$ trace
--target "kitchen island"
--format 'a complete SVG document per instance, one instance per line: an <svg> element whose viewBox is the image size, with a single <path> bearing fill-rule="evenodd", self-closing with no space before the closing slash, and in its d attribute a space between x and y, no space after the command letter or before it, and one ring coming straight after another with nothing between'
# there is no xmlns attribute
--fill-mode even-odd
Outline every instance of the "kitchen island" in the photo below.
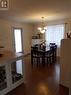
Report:
<svg viewBox="0 0 71 95"><path fill-rule="evenodd" d="M24 73L23 62L24 54L22 53L16 53L6 50L5 51L4 50L0 56L0 95L4 95L18 86L24 82Z"/></svg>

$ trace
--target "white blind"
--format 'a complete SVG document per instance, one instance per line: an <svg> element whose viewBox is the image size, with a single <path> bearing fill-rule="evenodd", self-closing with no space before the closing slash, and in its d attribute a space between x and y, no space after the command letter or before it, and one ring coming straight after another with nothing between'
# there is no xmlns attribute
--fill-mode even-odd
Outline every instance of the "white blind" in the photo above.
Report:
<svg viewBox="0 0 71 95"><path fill-rule="evenodd" d="M49 26L47 27L47 31L45 32L45 36L46 44L50 45L48 44L50 43L56 43L58 47L59 46L60 46L61 39L65 38L64 37L64 24L60 24L62 25L55 25Z"/></svg>

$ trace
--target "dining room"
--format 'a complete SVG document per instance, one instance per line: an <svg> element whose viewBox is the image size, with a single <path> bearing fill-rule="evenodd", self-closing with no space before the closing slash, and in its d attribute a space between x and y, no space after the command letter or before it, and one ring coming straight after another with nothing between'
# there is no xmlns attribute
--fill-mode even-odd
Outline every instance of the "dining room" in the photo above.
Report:
<svg viewBox="0 0 71 95"><path fill-rule="evenodd" d="M71 1L69 0L70 1L65 0L63 3L61 0L43 0L39 1L35 0L0 0L0 95L70 95L71 93L70 89L71 89L71 63L71 57L70 59L71 53L71 40L70 42L71 36ZM24 60L20 60L21 57ZM13 54L15 55L11 55L11 53Z"/></svg>
<svg viewBox="0 0 71 95"><path fill-rule="evenodd" d="M16 89L6 95L15 95L13 94L17 93L17 95L21 92L21 95L25 93L28 95L28 92L31 95L33 95L35 92L35 95L40 95L38 94L44 93L43 95L47 95L45 93L48 93L49 95L53 95L60 93L60 94L61 95L61 93L65 93L64 94L69 92L67 87L61 86L59 85L60 81L59 83L60 70L60 66L59 62L60 54L59 50L61 38L62 40L64 36L64 38L67 37L66 32L64 32L66 28L66 31L69 31L70 28L68 28L70 24L71 23L65 24L63 24L59 25L61 24L55 25L55 23L52 27L52 25L48 25L47 31L45 33L41 34L39 31L35 31L37 30L37 28L35 24L34 23L34 28L33 30L32 25L26 24L27 25L21 24L20 24L4 20L0 20L2 21L1 26L2 26L1 28L2 32L0 32L1 36L1 45L5 47L4 48L5 50L14 51L14 45L13 41L14 41L13 33L11 29L12 26L15 25L16 29L20 29L17 27L22 27L23 42L24 56L25 56L24 59L24 84L16 88ZM30 56L31 48L34 48L39 49L34 51L38 51L39 57L38 55L35 60L35 57L33 61L33 66L31 63L31 58L33 58L33 57ZM40 89L42 89L45 88L46 90L47 91L43 90L41 93L40 90ZM39 36L37 32L39 32L40 34ZM55 40L56 38L60 40ZM55 57L54 55L54 50L55 52ZM48 88L49 86L49 91L47 90ZM57 26L56 29L55 28L55 26ZM7 31L5 34L5 30ZM39 83L41 82L41 84L38 84ZM52 86L53 83L53 88ZM39 89L39 92L36 91L38 91ZM30 34L29 32L30 30ZM57 36L56 34L57 32ZM55 47L55 51L54 49ZM38 61L37 59L38 57ZM55 75L56 73L56 77ZM37 86L39 85L39 87ZM55 34L54 32L55 31ZM55 58L55 61L54 59ZM55 92L56 91L58 92Z"/></svg>

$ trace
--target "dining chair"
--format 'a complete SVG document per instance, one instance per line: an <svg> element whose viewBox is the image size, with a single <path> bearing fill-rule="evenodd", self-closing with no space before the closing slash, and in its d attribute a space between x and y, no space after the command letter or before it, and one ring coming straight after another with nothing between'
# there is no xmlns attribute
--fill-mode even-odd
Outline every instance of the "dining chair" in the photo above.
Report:
<svg viewBox="0 0 71 95"><path fill-rule="evenodd" d="M32 67L34 63L37 63L37 67L39 63L40 64L41 63L42 55L40 51L38 51L38 49L34 47L32 47L31 50L31 61Z"/></svg>
<svg viewBox="0 0 71 95"><path fill-rule="evenodd" d="M50 50L46 52L45 56L47 64L51 64L53 61L53 57L52 50Z"/></svg>
<svg viewBox="0 0 71 95"><path fill-rule="evenodd" d="M50 50L52 50L52 54L53 58L52 56L53 63L56 62L57 56L57 45L53 46L52 47L51 45Z"/></svg>

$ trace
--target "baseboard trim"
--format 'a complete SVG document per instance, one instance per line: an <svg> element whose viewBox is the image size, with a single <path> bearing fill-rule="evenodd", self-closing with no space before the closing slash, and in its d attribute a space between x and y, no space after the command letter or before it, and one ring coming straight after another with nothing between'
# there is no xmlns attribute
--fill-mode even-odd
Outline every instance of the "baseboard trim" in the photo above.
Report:
<svg viewBox="0 0 71 95"><path fill-rule="evenodd" d="M28 54L24 54L24 57L30 55L32 53L26 53Z"/></svg>

